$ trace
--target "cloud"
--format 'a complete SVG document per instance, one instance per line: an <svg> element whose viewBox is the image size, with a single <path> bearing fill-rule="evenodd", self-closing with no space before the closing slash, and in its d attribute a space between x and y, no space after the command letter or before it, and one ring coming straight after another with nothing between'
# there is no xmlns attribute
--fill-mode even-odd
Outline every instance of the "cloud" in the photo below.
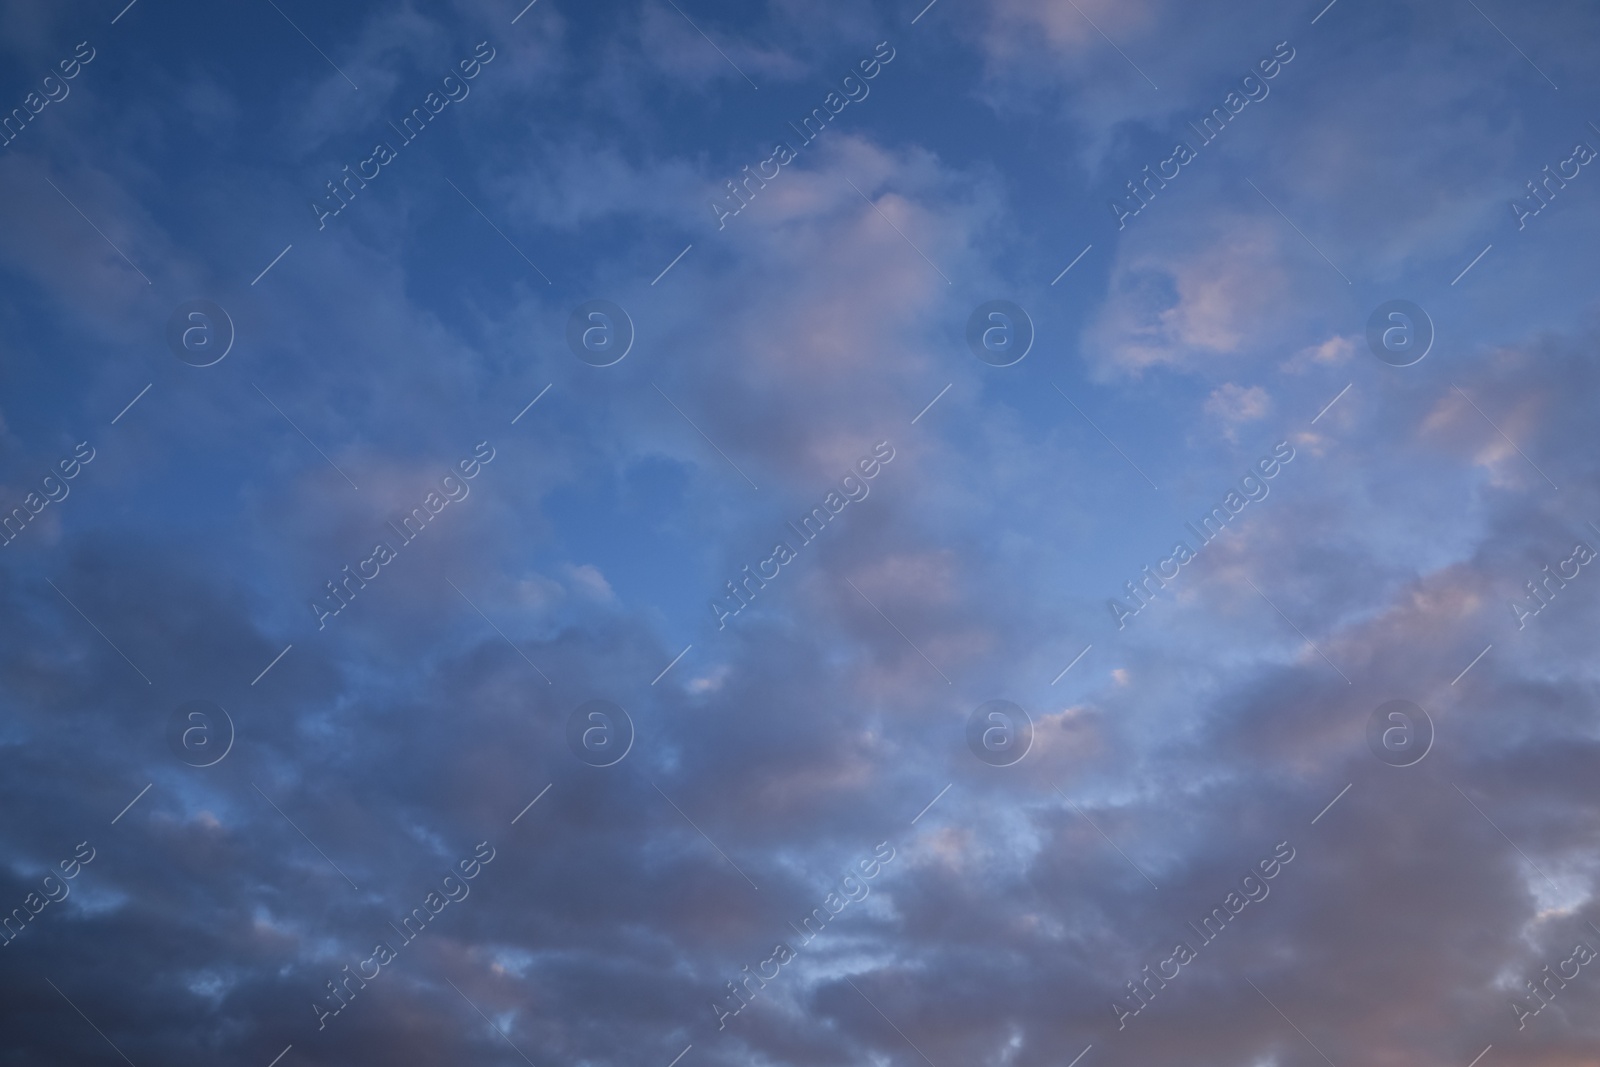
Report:
<svg viewBox="0 0 1600 1067"><path fill-rule="evenodd" d="M108 74L4 162L5 493L21 490L85 434L100 453L69 496L0 558L1 915L26 925L0 952L18 1062L89 1061L111 1040L136 1064L362 1059L680 1065L972 1062L1038 1067L1078 1055L1154 1063L1469 1063L1489 1045L1543 1064L1581 1063L1596 1040L1580 976L1520 1031L1511 1001L1593 932L1596 577L1569 574L1528 620L1512 608L1600 522L1593 441L1594 305L1580 269L1595 208L1572 188L1563 225L1507 231L1503 201L1570 118L1547 116L1550 89L1475 13L1438 6L1294 12L1079 3L901 12L787 3L733 14L684 9L762 88L754 91L670 8L508 10L489 3L289 12L362 86L360 98L269 10L238 25L271 61L196 59L138 4L84 76ZM361 142L425 67L483 32L504 50L461 110L324 232L303 209L324 155ZM1267 100L1120 231L1104 197L1280 34L1303 50ZM900 53L866 100L720 229L706 203L848 59L890 33ZM1265 442L1291 441L1294 462L1122 631L1105 602L1235 484ZM896 457L727 627L705 605L882 440ZM496 458L323 629L305 606L483 440ZM1122 1028L1115 1008L1282 842L1296 858ZM1361 333L1373 306L1407 292L1435 318L1436 350L1410 369L1369 359ZM231 311L237 347L213 369L174 361L162 333L177 302L208 293ZM975 361L962 336L973 307L1001 296L1030 308L1036 347L1010 369ZM753 972L881 841L897 858L773 980ZM626 306L637 335L625 361L597 369L566 350L567 318L594 297ZM993 767L968 748L972 710L1002 697L1031 713L1036 745L1016 766ZM1512 35L1579 94L1585 10L1560 6ZM1415 767L1386 764L1368 742L1373 711L1402 698L1429 712L1435 745ZM214 767L183 762L179 706L198 698L226 709L234 745ZM482 842L496 857L412 939L395 929ZM64 900L29 914L29 894L84 840L97 850ZM58 24L9 7L18 54L50 57ZM586 731L630 739L622 761L595 767ZM345 975L395 939L405 948L366 985ZM752 1003L722 1029L712 1004L742 988ZM627 715L585 719L595 699Z"/></svg>
<svg viewBox="0 0 1600 1067"><path fill-rule="evenodd" d="M1105 369L1138 374L1161 365L1189 369L1220 362L1235 362L1261 351L1281 317L1289 290L1282 272L1271 268L1281 257L1280 237L1266 219L1237 217L1179 222L1180 244L1186 251L1175 256L1172 229L1154 230L1157 219L1148 220L1149 230L1131 233L1113 271L1110 296L1088 334L1096 349L1105 352Z"/></svg>
<svg viewBox="0 0 1600 1067"><path fill-rule="evenodd" d="M1259 420L1267 416L1271 408L1271 400L1266 390L1259 385L1247 387L1240 386L1234 383L1226 383L1211 391L1204 404L1204 411L1223 424L1224 434L1230 440L1236 440L1239 426L1244 423Z"/></svg>

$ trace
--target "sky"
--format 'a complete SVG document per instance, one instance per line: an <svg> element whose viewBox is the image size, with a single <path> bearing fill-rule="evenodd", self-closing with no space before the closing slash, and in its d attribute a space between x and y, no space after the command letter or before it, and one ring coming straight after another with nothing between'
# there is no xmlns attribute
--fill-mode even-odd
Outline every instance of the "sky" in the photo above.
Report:
<svg viewBox="0 0 1600 1067"><path fill-rule="evenodd" d="M1571 1067L1600 1064L1600 805L1596 805L1600 519L1594 248L1600 233L1600 8L1576 1L1439 0L1188 3L1171 0L392 1L0 0L0 1064L528 1064L537 1067Z"/></svg>

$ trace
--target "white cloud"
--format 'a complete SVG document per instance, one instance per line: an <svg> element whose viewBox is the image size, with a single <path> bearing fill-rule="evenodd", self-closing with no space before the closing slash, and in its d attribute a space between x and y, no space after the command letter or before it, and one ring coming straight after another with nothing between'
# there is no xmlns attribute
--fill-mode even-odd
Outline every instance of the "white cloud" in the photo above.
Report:
<svg viewBox="0 0 1600 1067"><path fill-rule="evenodd" d="M1271 401L1266 389L1258 385L1243 387L1230 382L1213 389L1203 405L1204 411L1222 423L1224 435L1229 441L1236 441L1238 428L1244 423L1263 419L1271 410Z"/></svg>

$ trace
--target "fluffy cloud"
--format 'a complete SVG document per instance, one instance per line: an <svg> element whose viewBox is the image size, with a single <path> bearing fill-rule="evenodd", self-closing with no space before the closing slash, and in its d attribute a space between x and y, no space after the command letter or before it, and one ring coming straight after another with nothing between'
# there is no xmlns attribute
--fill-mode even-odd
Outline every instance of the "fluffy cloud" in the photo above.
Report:
<svg viewBox="0 0 1600 1067"><path fill-rule="evenodd" d="M737 14L683 9L763 87L753 91L671 7L609 10L467 3L288 14L362 85L360 98L272 11L250 26L264 55L199 66L146 4L83 30L10 6L8 48L42 62L91 31L104 48L76 95L0 162L8 202L4 504L86 436L98 458L0 560L2 891L13 918L0 962L21 1061L206 1062L448 1061L730 1064L982 1062L1016 1067L1105 1062L1468 1063L1483 1051L1561 1066L1593 1049L1586 969L1520 1029L1513 1007L1593 929L1596 576L1557 570L1600 521L1592 421L1594 305L1579 268L1595 210L1576 182L1552 205L1568 222L1518 234L1499 214L1569 118L1547 116L1552 90L1474 14L1427 4L1386 12L1209 11L1081 2L895 13L781 3ZM304 207L339 157L437 76L428 65L488 36L502 51L467 101L323 232ZM1264 46L1285 36L1303 50L1267 99L1121 232L1103 201ZM704 201L877 40L900 53L863 101L721 231ZM1279 440L1297 458L1121 631L1106 606ZM705 608L881 439L896 457L726 628ZM306 606L482 440L496 459L324 629ZM1296 857L1176 978L1141 983L1261 859L1285 841ZM166 317L197 294L228 306L239 338L222 364L194 369L164 351ZM1367 356L1365 318L1395 295L1428 307L1438 336L1427 360L1397 369ZM963 336L973 307L1001 296L1027 306L1038 333L1027 360L1005 369L974 360ZM626 306L638 334L625 361L596 369L565 350L567 316L596 296ZM1018 764L996 768L968 747L972 710L998 697L1031 711L1034 746ZM1564 7L1512 34L1575 93L1590 13ZM1393 698L1422 705L1436 735L1420 764L1391 767L1368 744L1372 712ZM177 708L197 698L225 708L233 746L205 768ZM486 842L495 855L449 905L427 903L446 871ZM82 841L96 851L56 904L30 897ZM846 907L842 877L882 843L896 858ZM583 739L598 730L628 753L604 768ZM781 941L797 952L776 978L759 970ZM1457 15L1481 37L1420 32ZM722 1026L714 1004L742 994L750 1005ZM1145 84L1088 18L1163 85ZM819 908L832 917L814 939L795 929ZM375 944L404 945L372 978ZM627 717L582 718L595 699Z"/></svg>

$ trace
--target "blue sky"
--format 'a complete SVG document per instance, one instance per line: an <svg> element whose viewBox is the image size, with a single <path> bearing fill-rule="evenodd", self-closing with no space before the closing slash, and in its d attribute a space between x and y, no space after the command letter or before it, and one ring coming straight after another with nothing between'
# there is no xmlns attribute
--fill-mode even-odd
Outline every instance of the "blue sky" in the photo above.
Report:
<svg viewBox="0 0 1600 1067"><path fill-rule="evenodd" d="M0 555L0 811L3 989L16 1009L0 1062L723 1064L1408 1064L1591 1063L1596 984L1573 944L1600 945L1594 896L1597 591L1577 544L1600 546L1590 253L1600 222L1597 12L1582 3L1194 4L1160 1L490 3L0 3L0 109L18 108L0 164L0 502L16 528ZM1035 336L1022 361L995 367L968 347L969 318L996 299L1022 307ZM1397 368L1368 343L1373 313L1395 299L1420 307L1434 338L1423 360ZM569 346L569 319L592 300L624 309L633 344L608 367ZM1015 760L969 748L969 719L993 699L1024 710L1032 744ZM1281 846L1295 854L1212 945L1189 930ZM1188 531L1271 455L1292 455L1208 545ZM1183 541L1199 551L1130 618L1111 608ZM783 540L795 552L735 616L715 606ZM223 358L212 363L168 344L200 300ZM734 1017L715 1008L783 942L795 952ZM1127 189L1184 141L1195 154L1131 216ZM1379 747L1391 700L1411 701L1421 758ZM794 152L733 217L727 190L784 141ZM1185 937L1200 951L1164 986L1127 987ZM326 184L390 151L333 216ZM827 502L865 457L888 455L847 505ZM895 856L856 889L840 881L881 846ZM790 127L817 108L836 113L811 144ZM820 506L831 519L806 545L789 527ZM1209 144L1192 127L1219 107L1232 117ZM819 906L833 918L813 941L793 928ZM353 572L344 607L330 616L326 584ZM395 128L417 107L433 115L411 141ZM409 542L393 529L420 507L428 522ZM412 938L396 927L420 905L430 921ZM381 975L331 994L347 967Z"/></svg>

